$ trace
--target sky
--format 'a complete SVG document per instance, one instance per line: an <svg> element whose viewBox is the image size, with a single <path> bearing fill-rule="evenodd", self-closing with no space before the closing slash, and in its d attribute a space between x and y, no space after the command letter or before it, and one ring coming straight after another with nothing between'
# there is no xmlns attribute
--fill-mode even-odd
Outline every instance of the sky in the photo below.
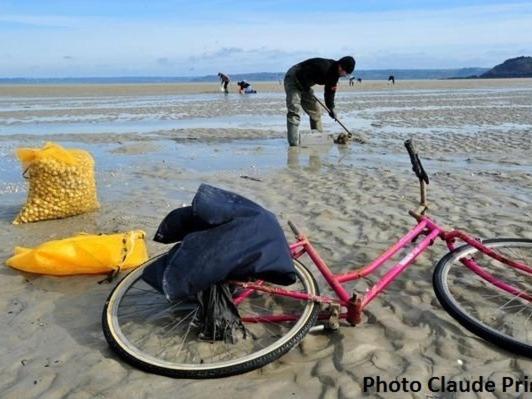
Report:
<svg viewBox="0 0 532 399"><path fill-rule="evenodd" d="M339 58L349 54L357 59L357 69L433 69L475 67L491 67L507 59L523 55L532 56L532 1L476 0L406 0L402 1L310 0L235 0L231 1L155 0L0 0L0 77L95 77L118 76L194 76L211 75L221 71L231 74L257 72L282 72L301 60L312 57Z"/></svg>

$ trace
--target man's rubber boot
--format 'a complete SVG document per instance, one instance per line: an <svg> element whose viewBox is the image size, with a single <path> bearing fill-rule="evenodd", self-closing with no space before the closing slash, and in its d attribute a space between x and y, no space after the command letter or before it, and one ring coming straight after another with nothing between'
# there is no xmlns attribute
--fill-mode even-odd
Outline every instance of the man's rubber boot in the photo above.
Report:
<svg viewBox="0 0 532 399"><path fill-rule="evenodd" d="M321 119L317 121L310 119L310 126L311 130L316 130L320 132L323 132L323 128Z"/></svg>
<svg viewBox="0 0 532 399"><path fill-rule="evenodd" d="M290 146L298 146L299 144L299 138L298 125L290 124L292 123L287 123L287 139Z"/></svg>

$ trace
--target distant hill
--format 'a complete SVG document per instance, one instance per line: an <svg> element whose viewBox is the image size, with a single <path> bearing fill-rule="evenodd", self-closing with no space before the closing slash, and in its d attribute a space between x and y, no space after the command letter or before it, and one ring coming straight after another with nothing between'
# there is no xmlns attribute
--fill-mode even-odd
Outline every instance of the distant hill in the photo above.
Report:
<svg viewBox="0 0 532 399"><path fill-rule="evenodd" d="M145 76L119 77L74 77L52 78L27 78L23 77L13 78L0 78L0 84L140 84L176 83L191 82L219 82L218 75L211 75L191 77L167 76ZM488 71L488 68L463 68L459 69L394 69L372 70L355 70L354 77L366 80L387 80L390 75L394 75L397 80L420 80L433 79L466 78L483 74ZM244 79L251 82L266 81L278 81L283 79L285 72L266 72L236 73L234 74L229 72L230 78L234 82Z"/></svg>
<svg viewBox="0 0 532 399"><path fill-rule="evenodd" d="M483 78L521 78L532 77L532 57L521 56L516 58L509 59L505 61L501 64L497 65L488 71L483 73L478 77Z"/></svg>
<svg viewBox="0 0 532 399"><path fill-rule="evenodd" d="M119 77L74 77L52 78L26 78L22 77L10 78L0 78L0 84L66 84L64 85L73 84L131 84L148 83L152 84L163 83L176 83L189 82L191 78L185 77L145 77L141 76L127 77Z"/></svg>
<svg viewBox="0 0 532 399"><path fill-rule="evenodd" d="M457 78L465 77L474 74L481 74L488 70L488 68L472 67L471 68L449 69L402 69L370 70L361 70L359 71L355 70L354 75L363 79L370 80L387 80L390 75L394 75L395 79L412 80L438 79Z"/></svg>
<svg viewBox="0 0 532 399"><path fill-rule="evenodd" d="M488 68L471 67L473 68L449 69L394 69L372 70L355 70L353 75L364 80L387 80L390 75L394 75L396 79L401 79L405 80L430 79L462 78L470 76L473 74L480 74L486 72ZM255 73L246 73L230 74L231 81L238 81L244 79L248 81L275 81L282 80L284 76L284 72L259 72ZM217 75L208 75L199 77L191 78L190 81L195 82L210 82L219 80Z"/></svg>

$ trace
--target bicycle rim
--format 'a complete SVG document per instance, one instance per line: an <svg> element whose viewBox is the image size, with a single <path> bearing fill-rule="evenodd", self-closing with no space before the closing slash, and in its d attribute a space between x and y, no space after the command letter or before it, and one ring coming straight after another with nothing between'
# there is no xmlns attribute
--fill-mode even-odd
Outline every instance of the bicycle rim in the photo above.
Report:
<svg viewBox="0 0 532 399"><path fill-rule="evenodd" d="M435 292L442 306L458 321L465 327L477 335L504 349L532 358L532 305L529 299L523 298L523 294L517 295L496 286L470 269L459 260L471 258L480 266L498 280L528 295L532 295L531 287L532 275L524 271L516 269L489 256L468 245L465 245L451 252L439 261L434 272L433 281ZM532 267L532 240L524 239L494 239L483 241L484 245L512 260L518 261Z"/></svg>
<svg viewBox="0 0 532 399"><path fill-rule="evenodd" d="M170 304L165 297L142 280L143 268L139 268L128 275L117 285L107 300L102 317L103 330L106 338L113 350L129 363L144 370L173 377L200 378L213 378L243 373L260 367L278 358L301 340L315 322L319 308L315 303L297 300L256 291L238 306L241 318L250 320L272 315L287 314L295 315L294 320L274 323L244 322L245 334L241 333L234 342L201 340L199 336L199 327L195 317L198 313L198 304L192 301L178 301ZM295 260L295 267L297 274L297 282L291 286L282 288L314 294L318 293L316 283L310 272L302 265Z"/></svg>

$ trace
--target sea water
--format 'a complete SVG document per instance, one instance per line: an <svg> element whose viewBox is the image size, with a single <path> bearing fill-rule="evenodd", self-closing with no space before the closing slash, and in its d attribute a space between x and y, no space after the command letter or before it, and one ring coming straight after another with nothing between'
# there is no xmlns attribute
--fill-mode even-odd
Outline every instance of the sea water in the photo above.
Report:
<svg viewBox="0 0 532 399"><path fill-rule="evenodd" d="M0 86L0 191L18 190L25 186L19 165L14 154L17 147L40 147L47 141L56 141L68 147L82 148L91 152L96 159L97 173L106 173L117 168L125 168L135 164L164 162L172 167L203 172L229 170L242 172L290 167L294 164L285 139L286 117L284 93L259 93L253 96L213 93L183 94L89 95L57 96L36 95L14 96ZM367 147L354 144L344 147L323 143L311 149L301 149L297 158L297 167L307 167L311 158L320 157L322 166L328 163L351 165L407 167L409 161L400 151L401 145L394 144L394 137L398 140L413 134L437 137L454 134L473 135L482 132L532 132L530 120L523 116L531 113L532 89L481 88L453 90L406 90L353 92L337 94L336 102L340 120L354 133L361 132L371 140ZM500 170L506 168L531 168L526 164L493 164L488 161L471 162L463 157L454 158L452 153L444 158L428 160L428 166L441 167L438 163L445 163L444 169L467 166L473 170ZM518 117L492 121L484 119L481 124L473 123L467 115L481 107L497 108L502 116L506 110L517 113ZM324 113L323 120L325 133L338 134L344 130ZM301 135L309 133L307 116L302 113ZM447 115L461 115L461 119L447 120ZM245 134L251 130L257 132L254 139ZM198 140L190 139L198 132Z"/></svg>

